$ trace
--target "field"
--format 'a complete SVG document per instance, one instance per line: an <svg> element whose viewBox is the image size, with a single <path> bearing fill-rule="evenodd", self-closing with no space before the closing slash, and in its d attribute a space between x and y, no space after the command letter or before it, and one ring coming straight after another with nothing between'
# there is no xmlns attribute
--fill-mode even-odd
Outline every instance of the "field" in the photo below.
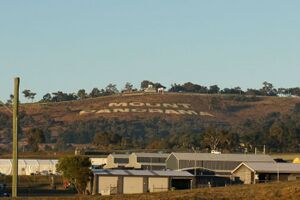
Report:
<svg viewBox="0 0 300 200"><path fill-rule="evenodd" d="M197 200L238 200L266 200L289 199L300 199L300 182L278 182L273 183L264 184L248 185L241 185L231 186L220 188L205 188L199 189L178 191L174 191L159 193L129 195L100 196L73 196L51 197L21 197L18 199L28 199L33 200L37 199L42 200L48 200L61 199L72 200L79 199L85 200L89 199L96 200L109 200L107 199L116 200L160 200L169 200L173 199L180 200L188 199Z"/></svg>

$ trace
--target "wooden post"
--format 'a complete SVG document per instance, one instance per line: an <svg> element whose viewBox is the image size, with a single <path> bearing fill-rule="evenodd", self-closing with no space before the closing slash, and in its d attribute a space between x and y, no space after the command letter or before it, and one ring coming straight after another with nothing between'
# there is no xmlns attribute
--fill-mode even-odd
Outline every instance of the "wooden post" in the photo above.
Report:
<svg viewBox="0 0 300 200"><path fill-rule="evenodd" d="M18 177L18 118L19 98L19 84L20 80L19 78L15 78L14 81L14 91L13 110L13 158L12 169L13 173L12 180L12 198L17 197Z"/></svg>

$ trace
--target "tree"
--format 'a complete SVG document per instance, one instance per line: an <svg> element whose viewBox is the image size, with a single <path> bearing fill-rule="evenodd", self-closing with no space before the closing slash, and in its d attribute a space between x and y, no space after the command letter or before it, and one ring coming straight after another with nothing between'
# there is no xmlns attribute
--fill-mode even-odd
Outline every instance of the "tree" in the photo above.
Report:
<svg viewBox="0 0 300 200"><path fill-rule="evenodd" d="M131 92L133 89L133 85L131 83L127 82L124 87L124 91L129 92Z"/></svg>
<svg viewBox="0 0 300 200"><path fill-rule="evenodd" d="M22 92L23 93L25 98L29 98L30 94L30 90L27 89Z"/></svg>
<svg viewBox="0 0 300 200"><path fill-rule="evenodd" d="M165 88L163 89L167 88L160 83L155 83L151 81L145 80L144 79L141 83L141 89L145 89L149 87L150 84L151 86L152 84L153 88L157 89L160 88Z"/></svg>
<svg viewBox="0 0 300 200"><path fill-rule="evenodd" d="M80 100L87 98L87 94L85 90L86 89L81 89L77 92L77 96L78 96Z"/></svg>
<svg viewBox="0 0 300 200"><path fill-rule="evenodd" d="M169 92L183 92L184 91L184 87L182 85L174 83L175 84L171 84L171 89L170 87Z"/></svg>
<svg viewBox="0 0 300 200"><path fill-rule="evenodd" d="M294 113L300 113L300 103L296 103L293 110Z"/></svg>
<svg viewBox="0 0 300 200"><path fill-rule="evenodd" d="M33 103L33 101L36 95L36 93L31 92L30 95L30 97L29 97Z"/></svg>
<svg viewBox="0 0 300 200"><path fill-rule="evenodd" d="M263 94L263 95L272 96L276 96L277 94L277 92L275 88L274 88L272 83L269 83L265 81L264 83L263 81L263 88L261 90Z"/></svg>
<svg viewBox="0 0 300 200"><path fill-rule="evenodd" d="M154 83L153 86L155 89L162 88L166 89L167 88L160 83Z"/></svg>
<svg viewBox="0 0 300 200"><path fill-rule="evenodd" d="M256 96L257 95L262 95L262 92L261 91L256 89L248 88L245 94L248 95Z"/></svg>
<svg viewBox="0 0 300 200"><path fill-rule="evenodd" d="M209 127L202 136L203 137L202 140L203 146L208 147L209 147L210 150L217 150L221 142L222 138L221 134L213 127Z"/></svg>
<svg viewBox="0 0 300 200"><path fill-rule="evenodd" d="M88 157L78 156L72 156L68 157L60 158L56 167L58 172L62 173L62 176L70 181L70 183L74 184L74 185L76 189L79 194L84 194L87 184L87 183L90 179L91 169L91 163Z"/></svg>
<svg viewBox="0 0 300 200"><path fill-rule="evenodd" d="M30 90L26 89L21 93L23 93L25 98L30 99L32 102L35 97L36 93L35 93Z"/></svg>
<svg viewBox="0 0 300 200"><path fill-rule="evenodd" d="M111 83L107 85L105 89L105 92L109 95L118 93L118 90L115 84L111 84Z"/></svg>
<svg viewBox="0 0 300 200"><path fill-rule="evenodd" d="M209 87L209 92L213 94L215 93L219 93L220 89L217 85L213 85Z"/></svg>
<svg viewBox="0 0 300 200"><path fill-rule="evenodd" d="M44 143L45 142L45 138L44 134L42 130L37 128L31 128L27 133L27 135L26 133L28 145L32 151L37 152L39 149L39 145L40 143Z"/></svg>
<svg viewBox="0 0 300 200"><path fill-rule="evenodd" d="M11 105L12 104L14 99L14 95L12 94L10 94L9 98L6 103L6 104Z"/></svg>
<svg viewBox="0 0 300 200"><path fill-rule="evenodd" d="M109 145L109 137L107 132L103 132L105 133L96 133L93 140L93 144L97 145L98 146L105 147Z"/></svg>
<svg viewBox="0 0 300 200"><path fill-rule="evenodd" d="M56 92L52 93L53 94L52 101L57 102L66 101L77 100L77 98L78 98L76 94L72 93L68 94L61 91Z"/></svg>
<svg viewBox="0 0 300 200"><path fill-rule="evenodd" d="M93 98L101 96L102 93L101 92L99 89L95 87L96 88L93 88L89 95L92 99Z"/></svg>
<svg viewBox="0 0 300 200"><path fill-rule="evenodd" d="M280 145L283 141L284 135L285 134L284 131L283 124L279 122L278 123L277 121L273 123L269 130L269 135L271 139L271 140L269 141L274 142L275 146L276 146Z"/></svg>
<svg viewBox="0 0 300 200"><path fill-rule="evenodd" d="M143 80L141 83L141 89L145 89L148 88L149 85L154 85L154 83L150 81L146 80Z"/></svg>
<svg viewBox="0 0 300 200"><path fill-rule="evenodd" d="M51 95L52 94L48 93L44 95L42 101L43 102L50 102L52 99Z"/></svg>

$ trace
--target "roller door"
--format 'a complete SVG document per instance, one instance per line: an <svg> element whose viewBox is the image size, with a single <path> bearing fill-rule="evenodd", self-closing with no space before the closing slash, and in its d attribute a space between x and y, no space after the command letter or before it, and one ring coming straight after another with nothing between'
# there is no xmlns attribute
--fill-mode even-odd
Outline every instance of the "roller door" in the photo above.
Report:
<svg viewBox="0 0 300 200"><path fill-rule="evenodd" d="M123 193L126 194L143 193L143 177L124 177L123 182Z"/></svg>
<svg viewBox="0 0 300 200"><path fill-rule="evenodd" d="M118 177L110 177L100 176L99 179L99 186L98 190L102 195L106 195L115 194L117 193L117 189Z"/></svg>
<svg viewBox="0 0 300 200"><path fill-rule="evenodd" d="M149 191L152 192L157 192L168 191L168 189L169 181L167 177L149 177L148 188Z"/></svg>

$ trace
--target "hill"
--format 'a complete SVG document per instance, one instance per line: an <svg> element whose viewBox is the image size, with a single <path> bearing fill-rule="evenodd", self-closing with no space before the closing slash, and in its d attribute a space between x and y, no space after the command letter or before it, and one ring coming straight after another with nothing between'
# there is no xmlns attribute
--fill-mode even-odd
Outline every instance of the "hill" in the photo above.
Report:
<svg viewBox="0 0 300 200"><path fill-rule="evenodd" d="M100 117L111 118L117 118L130 120L144 118L151 118L155 116L162 116L169 119L174 120L184 117L189 114L179 114L179 117L176 112L165 113L144 111L130 111L130 114L121 111L112 112L116 108L138 108L147 109L152 108L178 110L192 110L199 114L199 117L207 120L231 123L236 123L247 118L261 118L266 116L270 113L278 112L283 114L291 112L296 104L300 102L300 98L259 97L255 97L232 95L215 95L167 93L163 95L155 94L116 95L112 96L94 98L67 102L53 103L44 103L22 104L19 112L24 112L41 125L44 125L44 120L46 116L56 121L69 122L80 120L87 120ZM103 113L95 113L104 109L111 109L111 113L101 112ZM86 115L80 112L87 111ZM201 117L200 112L205 112ZM0 111L3 112L6 110L2 109ZM128 103L127 107L124 103ZM185 108L183 104L187 104ZM194 113L189 115L195 115Z"/></svg>
<svg viewBox="0 0 300 200"><path fill-rule="evenodd" d="M231 132L235 132L238 135L244 135L254 128L258 131L264 131L266 121L269 129L276 122L286 120L287 117L295 114L295 106L300 104L300 98L260 97L240 95L213 95L182 93L148 94L137 93L135 94L124 94L73 101L53 103L42 103L22 104L20 107L20 123L24 133L33 128L38 128L43 130L45 134L47 143L58 143L56 142L83 144L95 143L94 140L98 133L99 146L105 146L105 143L118 143L117 148L125 145L131 140L131 147L152 148L162 148L166 144L159 144L158 138L174 136L173 140L178 140L178 134L183 135L188 133L188 137L197 137L206 131L210 127L214 127ZM0 115L1 139L2 143L8 143L10 139L9 131L11 126L10 115L3 107L0 107ZM199 144L185 144L183 148L194 145L199 147ZM181 148L182 145L174 144L172 148ZM192 138L194 139L201 140L201 138ZM27 134L23 134L24 139Z"/></svg>

